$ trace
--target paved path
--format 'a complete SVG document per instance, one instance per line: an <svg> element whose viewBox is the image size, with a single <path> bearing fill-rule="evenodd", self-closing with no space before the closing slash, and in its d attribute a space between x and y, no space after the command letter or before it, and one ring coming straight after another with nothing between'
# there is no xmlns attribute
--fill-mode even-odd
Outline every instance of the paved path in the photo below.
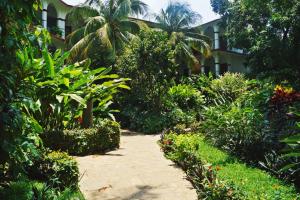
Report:
<svg viewBox="0 0 300 200"><path fill-rule="evenodd" d="M157 143L159 139L159 135L146 135L132 134L121 136L121 148L115 151L110 152L105 155L78 157L76 158L79 164L80 173L83 174L80 184L81 191L83 192L87 200L196 200L197 196L195 191L187 180L185 180L185 175L183 171L175 166L171 161L165 159Z"/></svg>

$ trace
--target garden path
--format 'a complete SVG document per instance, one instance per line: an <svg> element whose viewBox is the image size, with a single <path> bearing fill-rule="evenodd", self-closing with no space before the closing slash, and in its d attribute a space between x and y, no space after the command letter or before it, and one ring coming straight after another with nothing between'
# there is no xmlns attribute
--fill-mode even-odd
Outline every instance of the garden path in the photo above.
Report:
<svg viewBox="0 0 300 200"><path fill-rule="evenodd" d="M81 157L76 158L79 164L79 169L81 174L80 189L88 200L196 200L197 196L195 191L189 181L185 180L185 173L164 157L157 143L159 139L160 135L147 135L139 134L127 131L123 131L121 138L121 144L120 149L110 152L104 155L97 155Z"/></svg>

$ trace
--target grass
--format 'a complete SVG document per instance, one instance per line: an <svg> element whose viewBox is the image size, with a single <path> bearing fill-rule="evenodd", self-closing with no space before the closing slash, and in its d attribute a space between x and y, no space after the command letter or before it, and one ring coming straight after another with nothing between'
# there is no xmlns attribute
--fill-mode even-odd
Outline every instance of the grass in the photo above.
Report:
<svg viewBox="0 0 300 200"><path fill-rule="evenodd" d="M280 180L272 176L268 173L262 170L248 166L236 158L231 156L225 152L211 145L203 139L203 137L199 135L194 134L192 135L184 135L172 136L173 144L173 149L177 149L178 151L182 151L185 147L190 153L194 154L200 162L206 164L211 164L213 168L218 168L217 174L217 178L222 181L233 184L235 186L245 195L246 199L259 199L274 200L278 199L283 200L293 200L300 199L300 197L297 193L295 187L291 185L287 184Z"/></svg>

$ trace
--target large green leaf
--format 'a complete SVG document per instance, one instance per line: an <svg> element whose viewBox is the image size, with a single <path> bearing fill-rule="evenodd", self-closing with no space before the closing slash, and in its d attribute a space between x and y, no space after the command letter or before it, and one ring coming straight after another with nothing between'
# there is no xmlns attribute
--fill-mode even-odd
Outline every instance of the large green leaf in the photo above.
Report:
<svg viewBox="0 0 300 200"><path fill-rule="evenodd" d="M55 74L54 63L50 53L45 49L43 49L42 54L43 54L43 58L44 58L48 74L48 76L51 76L49 77L54 78Z"/></svg>

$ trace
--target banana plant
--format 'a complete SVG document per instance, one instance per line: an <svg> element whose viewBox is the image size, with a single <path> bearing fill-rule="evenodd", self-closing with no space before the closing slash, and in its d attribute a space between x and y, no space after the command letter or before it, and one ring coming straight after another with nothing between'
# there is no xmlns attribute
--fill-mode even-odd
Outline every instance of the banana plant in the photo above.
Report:
<svg viewBox="0 0 300 200"><path fill-rule="evenodd" d="M76 119L81 117L83 109L87 107L87 100L94 99L94 102L98 103L95 109L103 110L108 112L111 103L114 95L121 89L130 89L125 83L128 79L122 78L115 74L110 74L111 68L100 68L93 70L89 69L90 60L86 60L72 64L65 64L70 52L62 52L58 50L54 53L50 53L47 49L46 45L42 45L41 56L36 59L35 49L31 47L27 47L17 52L17 57L24 73L26 78L23 84L30 85L32 90L24 92L29 93L23 103L23 109L36 120L44 129L44 131L49 131L55 129L62 129L66 127L71 128L79 124ZM108 117L111 114L106 113Z"/></svg>

